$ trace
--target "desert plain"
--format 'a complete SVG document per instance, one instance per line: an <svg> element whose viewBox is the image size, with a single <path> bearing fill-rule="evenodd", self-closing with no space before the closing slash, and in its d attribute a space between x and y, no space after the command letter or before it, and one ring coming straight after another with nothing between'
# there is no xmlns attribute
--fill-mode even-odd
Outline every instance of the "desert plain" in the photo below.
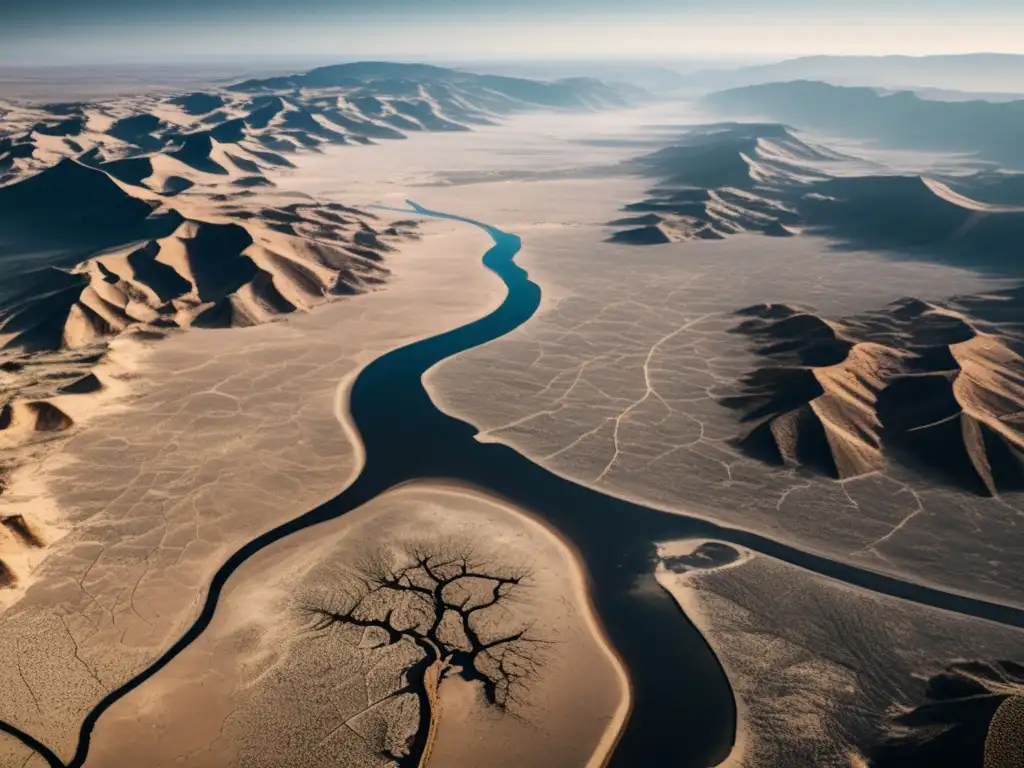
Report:
<svg viewBox="0 0 1024 768"><path fill-rule="evenodd" d="M415 65L364 63L205 87L53 105L17 97L0 106L0 467L0 657L0 765L43 766L747 766L1017 765L1021 750L1024 505L1024 312L1016 254L1024 201L1011 150L993 136L973 154L937 136L920 152L799 119L801 112L763 116L759 93L668 99L602 81L520 81Z"/></svg>

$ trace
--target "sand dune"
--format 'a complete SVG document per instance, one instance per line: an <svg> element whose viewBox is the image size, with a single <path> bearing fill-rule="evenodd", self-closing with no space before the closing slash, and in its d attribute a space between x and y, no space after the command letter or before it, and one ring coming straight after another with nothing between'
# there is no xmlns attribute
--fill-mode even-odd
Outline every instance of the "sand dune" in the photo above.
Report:
<svg viewBox="0 0 1024 768"><path fill-rule="evenodd" d="M110 341L122 335L153 340L177 329L250 326L311 309L323 302L377 288L388 274L384 256L413 233L414 223L379 222L374 214L338 204L320 204L302 195L279 191L264 173L291 164L285 154L329 143L347 143L359 127L378 137L401 135L363 113L337 93L315 97L243 96L211 91L164 97L128 98L99 103L15 107L4 112L0 135L0 356L6 376L0 387L2 444L11 448L65 434L94 410L94 400L124 390L115 377L102 371ZM399 114L384 97L378 111ZM351 116L351 122L330 120L330 116Z"/></svg>
<svg viewBox="0 0 1024 768"><path fill-rule="evenodd" d="M777 236L790 236L802 219L797 207L798 191L827 178L824 173L811 167L814 162L840 162L840 156L801 140L784 126L768 124L717 124L695 128L684 135L678 143L632 161L631 170L661 180L644 201L625 205L623 211L630 213L655 213L660 220L637 225L633 216L610 221L608 226L630 228L613 234L609 241L644 245L695 239L716 239L743 232L754 232Z"/></svg>
<svg viewBox="0 0 1024 768"><path fill-rule="evenodd" d="M377 64L328 67L301 75L242 83L232 87L150 98L125 98L92 104L19 105L3 114L0 130L0 184L51 165L63 157L74 157L87 164L108 163L159 153L172 154L205 173L220 173L217 161L209 158L209 141L234 145L252 160L263 147L274 152L314 151L327 144L367 144L377 140L401 138L411 131L467 131L473 126L494 124L502 116L527 109L599 109L633 104L644 95L630 86L613 86L587 79L547 82L483 76L453 70L406 65Z"/></svg>
<svg viewBox="0 0 1024 768"><path fill-rule="evenodd" d="M880 768L954 768L965 765L975 765L987 768L1008 768L1019 764L1024 755L1024 740L1020 726L1024 700L1024 666L1014 661L960 661L928 679L922 701L918 706L894 712L885 738L873 751L871 764Z"/></svg>
<svg viewBox="0 0 1024 768"><path fill-rule="evenodd" d="M1024 208L1018 205L983 203L951 189L946 183L920 176L867 176L832 180L815 186L815 195L806 197L802 209L809 224L821 232L853 243L875 247L929 249L933 252L970 260L973 265L1012 271L1016 262L1017 244L1024 233Z"/></svg>
<svg viewBox="0 0 1024 768"><path fill-rule="evenodd" d="M888 459L898 461L985 495L1024 487L1024 433L1019 415L1024 404L1024 364L1020 332L1024 311L1020 289L982 297L962 297L942 306L908 298L877 312L833 322L805 310L783 305L760 305L740 311L745 320L735 329L758 342L757 352L770 363L746 377L743 395L723 400L723 404L743 411L742 421L749 425L738 441L748 453L773 463L806 465L842 480L882 469Z"/></svg>
<svg viewBox="0 0 1024 768"><path fill-rule="evenodd" d="M37 277L32 287L0 313L0 338L6 347L30 350L88 347L133 325L189 327L198 317L207 317L201 324L209 325L214 306L235 306L234 321L214 325L248 325L300 309L308 309L329 297L361 292L379 283L388 272L374 256L404 233L382 234L363 221L353 233L348 226L316 214L315 208L294 206L288 210L267 209L263 215L287 223L290 234L281 233L255 215L226 223L188 218L169 208L163 221L178 225L163 237L104 252L68 270L53 268ZM219 218L231 218L231 211L221 211Z"/></svg>
<svg viewBox="0 0 1024 768"><path fill-rule="evenodd" d="M846 245L908 252L994 270L1017 272L1016 245L1024 235L1024 187L1015 174L981 173L969 177L937 178L912 175L863 175L864 162L805 141L783 125L726 123L692 128L674 144L632 161L633 171L660 179L645 200L624 206L624 212L656 212L661 220L634 228L628 217L609 222L610 227L631 227L612 235L611 241L638 244L654 244L703 237L722 237L742 232L788 237L805 230L828 236Z"/></svg>

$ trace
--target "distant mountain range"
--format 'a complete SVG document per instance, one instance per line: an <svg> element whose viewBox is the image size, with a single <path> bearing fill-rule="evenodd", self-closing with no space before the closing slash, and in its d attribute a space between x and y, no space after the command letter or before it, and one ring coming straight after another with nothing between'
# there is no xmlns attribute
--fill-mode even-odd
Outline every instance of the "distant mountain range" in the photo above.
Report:
<svg viewBox="0 0 1024 768"><path fill-rule="evenodd" d="M908 92L883 95L868 87L842 87L814 81L796 81L741 87L712 94L702 99L702 105L716 115L732 119L740 117L779 121L838 136L866 139L896 148L966 153L1012 168L1024 169L1024 100L995 103L982 101L952 102L926 100Z"/></svg>
<svg viewBox="0 0 1024 768"><path fill-rule="evenodd" d="M817 80L839 85L852 85L910 89L919 87L952 90L1006 93L1024 93L1024 55L980 53L976 54L924 56L808 56L768 64L723 70L703 70L685 75L683 84L688 87L712 90L800 79Z"/></svg>
<svg viewBox="0 0 1024 768"><path fill-rule="evenodd" d="M623 84L610 85L594 78L578 77L547 81L492 75L485 75L429 65L382 62L356 62L317 68L305 73L260 79L251 79L231 86L229 90L239 92L256 92L301 89L367 89L377 94L401 97L410 97L448 101L457 93L480 108L486 108L499 112L509 112L531 106L565 109L588 109L626 106L645 95L643 89Z"/></svg>
<svg viewBox="0 0 1024 768"><path fill-rule="evenodd" d="M723 123L694 127L668 146L630 162L632 171L658 180L645 199L623 207L627 215L613 221L610 240L642 246L691 239L720 239L744 232L786 237L806 230L827 236L849 246L877 248L1007 274L1020 275L1019 244L1024 238L1024 174L987 170L970 175L931 177L892 174L889 170L811 142L784 125L772 123Z"/></svg>
<svg viewBox="0 0 1024 768"><path fill-rule="evenodd" d="M89 164L121 162L105 169L112 173L133 175L145 169L140 159L159 152L194 164L205 163L203 170L217 173L216 164L204 159L215 145L225 146L239 158L243 153L253 173L263 166L288 165L281 153L314 150L326 144L367 144L383 139L398 139L417 131L467 131L473 126L492 124L503 116L530 109L587 110L628 106L648 96L641 89L627 85L609 85L594 79L574 78L549 82L475 74L428 65L367 62L317 68L305 73L244 81L228 87L164 97L30 106L0 103L0 185L28 171L48 167L63 157L78 158Z"/></svg>
<svg viewBox="0 0 1024 768"><path fill-rule="evenodd" d="M739 394L719 401L740 413L736 445L750 456L781 466L802 466L838 479L860 477L896 463L984 496L1024 488L1024 433L1016 421L1024 396L1024 288L934 302L907 297L877 311L831 319L809 307L763 303L739 311L736 331L750 338L760 362L742 381ZM891 174L884 168L813 143L788 126L770 123L720 123L693 127L670 145L631 161L633 171L657 180L645 199L625 206L626 216L610 222L612 242L648 247L685 240L717 240L741 234L793 238L805 232L828 237L834 248L871 248L896 257L943 261L1003 275L1021 275L1020 244L1024 239L1024 175L994 171L940 178Z"/></svg>
<svg viewBox="0 0 1024 768"><path fill-rule="evenodd" d="M415 222L389 219L335 202L327 203L275 188L270 170L293 166L289 157L333 145L370 144L424 131L467 131L521 110L621 107L644 95L639 89L580 78L550 82L478 75L421 65L362 62L179 94L150 95L38 105L0 102L0 396L0 438L17 442L73 428L82 400L118 383L100 368L109 342L120 335L153 340L177 329L249 326L304 311L335 298L375 290L388 278L387 255L415 235Z"/></svg>
<svg viewBox="0 0 1024 768"><path fill-rule="evenodd" d="M671 91L686 83L684 72L694 69L693 63L675 62L658 65L647 62L595 60L591 61L574 59L555 61L532 60L528 61L499 61L491 60L453 64L457 68L470 71L533 80L562 80L580 77L596 78L606 83L615 84L628 83L657 95Z"/></svg>

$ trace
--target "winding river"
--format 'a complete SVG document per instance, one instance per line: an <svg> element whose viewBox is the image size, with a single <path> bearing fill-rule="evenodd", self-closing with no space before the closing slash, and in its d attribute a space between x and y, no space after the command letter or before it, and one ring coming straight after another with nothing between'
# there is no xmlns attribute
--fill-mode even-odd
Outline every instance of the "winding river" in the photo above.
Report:
<svg viewBox="0 0 1024 768"><path fill-rule="evenodd" d="M653 578L655 541L685 538L710 538L742 546L845 583L914 602L1024 628L1024 610L916 584L779 543L756 534L609 496L550 472L503 444L477 442L475 427L438 410L422 385L422 375L442 360L502 336L526 322L540 306L541 289L513 259L520 250L520 238L478 221L425 209L410 201L406 213L452 219L484 229L494 242L482 262L505 282L507 294L501 305L479 320L386 353L365 367L351 388L350 411L365 448L365 464L356 480L334 498L249 542L224 562L211 581L202 610L185 634L149 667L107 695L84 717L75 754L67 763L33 737L2 721L0 728L40 755L53 768L79 768L85 764L95 723L109 707L154 676L208 628L227 580L248 558L290 534L349 512L389 489L416 479L438 479L470 486L528 510L556 529L574 545L587 570L594 608L627 669L632 689L632 712L608 765L619 767L656 765L701 768L722 762L728 754L735 738L736 708L727 678L701 635Z"/></svg>

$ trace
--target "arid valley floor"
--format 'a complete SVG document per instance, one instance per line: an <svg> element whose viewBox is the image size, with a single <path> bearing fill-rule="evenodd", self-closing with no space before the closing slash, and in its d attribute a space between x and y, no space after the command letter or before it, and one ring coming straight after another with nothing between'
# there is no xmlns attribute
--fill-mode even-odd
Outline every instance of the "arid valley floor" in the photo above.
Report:
<svg viewBox="0 0 1024 768"><path fill-rule="evenodd" d="M655 98L637 88L577 79L541 84L407 65L355 65L198 90L119 95L59 104L0 97L0 767L385 767L739 766L752 767L1024 766L1024 523L1024 183L1009 145L994 135L975 148L934 141L913 153L868 134L803 123L796 107L767 115L756 84L703 99Z"/></svg>

